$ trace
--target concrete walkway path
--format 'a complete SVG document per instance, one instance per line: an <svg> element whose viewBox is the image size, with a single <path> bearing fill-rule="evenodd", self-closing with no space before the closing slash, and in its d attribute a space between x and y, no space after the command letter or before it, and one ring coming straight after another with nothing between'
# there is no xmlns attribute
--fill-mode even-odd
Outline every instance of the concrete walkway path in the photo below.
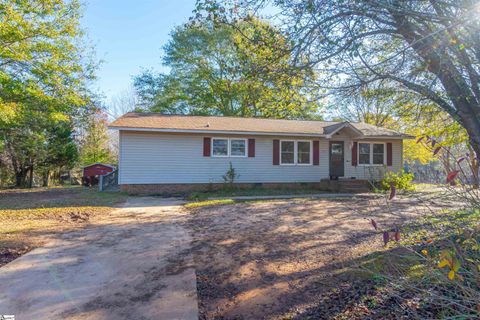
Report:
<svg viewBox="0 0 480 320"><path fill-rule="evenodd" d="M189 253L191 238L188 232L180 223L186 214L177 200L145 197L141 198L130 198L125 207L117 211L111 221L66 234L43 247L34 250L0 269L0 314L14 314L18 320L29 319L106 319L197 319L198 315L195 274L192 257Z"/></svg>

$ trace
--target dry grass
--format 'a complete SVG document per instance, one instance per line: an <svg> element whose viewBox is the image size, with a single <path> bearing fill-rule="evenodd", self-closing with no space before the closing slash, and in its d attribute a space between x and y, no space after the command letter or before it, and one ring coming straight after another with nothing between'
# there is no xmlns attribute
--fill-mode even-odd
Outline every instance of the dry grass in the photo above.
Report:
<svg viewBox="0 0 480 320"><path fill-rule="evenodd" d="M381 232L373 229L369 219L375 219L380 226L387 229L413 221L427 212L427 208L414 198L403 197L392 203L392 214L379 205L383 200L375 198L339 199L299 199L236 203L232 205L209 206L194 208L189 223L194 238L193 255L195 260L200 313L200 319L228 318L233 319L393 319L408 318L408 313L401 310L398 301L385 297L378 296L376 287L384 282L376 276L375 269L396 271L398 267L398 257L401 252L393 246L384 247ZM405 268L410 268L417 261L402 261ZM450 206L450 202L436 204L440 209Z"/></svg>
<svg viewBox="0 0 480 320"><path fill-rule="evenodd" d="M43 243L57 234L86 226L93 220L107 217L111 211L126 200L126 195L121 193L100 193L94 189L79 187L66 187L62 188L9 189L0 191L0 266L9 262Z"/></svg>
<svg viewBox="0 0 480 320"><path fill-rule="evenodd" d="M221 205L231 204L235 203L235 201L231 199L220 199L218 200L208 200L202 201L192 202L185 204L185 207L189 209L214 206Z"/></svg>

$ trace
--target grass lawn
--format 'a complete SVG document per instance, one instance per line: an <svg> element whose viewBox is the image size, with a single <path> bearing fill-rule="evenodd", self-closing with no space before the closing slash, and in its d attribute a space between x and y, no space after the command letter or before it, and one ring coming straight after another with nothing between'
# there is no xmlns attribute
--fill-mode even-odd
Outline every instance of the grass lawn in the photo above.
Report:
<svg viewBox="0 0 480 320"><path fill-rule="evenodd" d="M374 309L382 305L408 305L412 310L409 315L413 318L465 319L479 319L480 313L480 209L469 209L461 210L450 208L425 215L404 226L402 231L403 239L397 244L388 244L388 251L372 255L359 265L376 283L376 290L371 291L363 298L370 302Z"/></svg>
<svg viewBox="0 0 480 320"><path fill-rule="evenodd" d="M94 219L100 219L106 216L115 208L122 204L126 199L126 195L122 193L101 193L96 190L77 186L72 187L50 188L16 189L0 190L0 266L7 263L21 255L42 244L52 236L84 226Z"/></svg>

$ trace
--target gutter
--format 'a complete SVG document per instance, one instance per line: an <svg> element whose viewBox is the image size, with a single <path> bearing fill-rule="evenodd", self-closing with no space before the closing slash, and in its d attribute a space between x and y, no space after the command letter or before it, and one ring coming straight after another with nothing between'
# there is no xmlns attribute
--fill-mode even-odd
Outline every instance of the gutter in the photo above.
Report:
<svg viewBox="0 0 480 320"><path fill-rule="evenodd" d="M107 128L122 131L131 131L150 132L173 133L183 133L206 134L206 135L217 134L247 135L272 136L284 136L307 137L316 137L329 139L333 138L331 134L327 135L323 134L305 133L297 133L275 132L266 132L244 131L213 130L197 130L175 129L146 128L136 127L138 128L126 127L110 126ZM412 139L416 137L404 135L400 136L365 136L363 135L359 138L366 139L408 139Z"/></svg>
<svg viewBox="0 0 480 320"><path fill-rule="evenodd" d="M188 133L211 134L223 134L246 135L254 135L277 136L294 136L305 137L305 136L326 138L326 135L322 134L317 134L311 133L311 134L276 132L266 132L244 131L239 131L217 130L196 130L174 129L170 129L148 128L140 128L122 127L110 126L107 128L122 131L132 131L153 132L176 133Z"/></svg>

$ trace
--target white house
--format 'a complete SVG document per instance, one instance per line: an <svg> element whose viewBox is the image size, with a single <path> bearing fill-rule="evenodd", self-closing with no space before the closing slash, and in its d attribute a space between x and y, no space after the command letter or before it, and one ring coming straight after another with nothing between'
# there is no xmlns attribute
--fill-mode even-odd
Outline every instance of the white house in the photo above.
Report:
<svg viewBox="0 0 480 320"><path fill-rule="evenodd" d="M222 178L231 163L239 176L236 182L240 184L272 185L299 183L316 183L328 179L354 179L358 180L377 179L386 171L398 171L402 168L403 139L412 137L395 131L362 123L291 120L203 116L165 115L154 113L128 113L110 124L110 128L119 130L119 182L121 190L134 193L139 192L157 193L201 189L223 182Z"/></svg>

